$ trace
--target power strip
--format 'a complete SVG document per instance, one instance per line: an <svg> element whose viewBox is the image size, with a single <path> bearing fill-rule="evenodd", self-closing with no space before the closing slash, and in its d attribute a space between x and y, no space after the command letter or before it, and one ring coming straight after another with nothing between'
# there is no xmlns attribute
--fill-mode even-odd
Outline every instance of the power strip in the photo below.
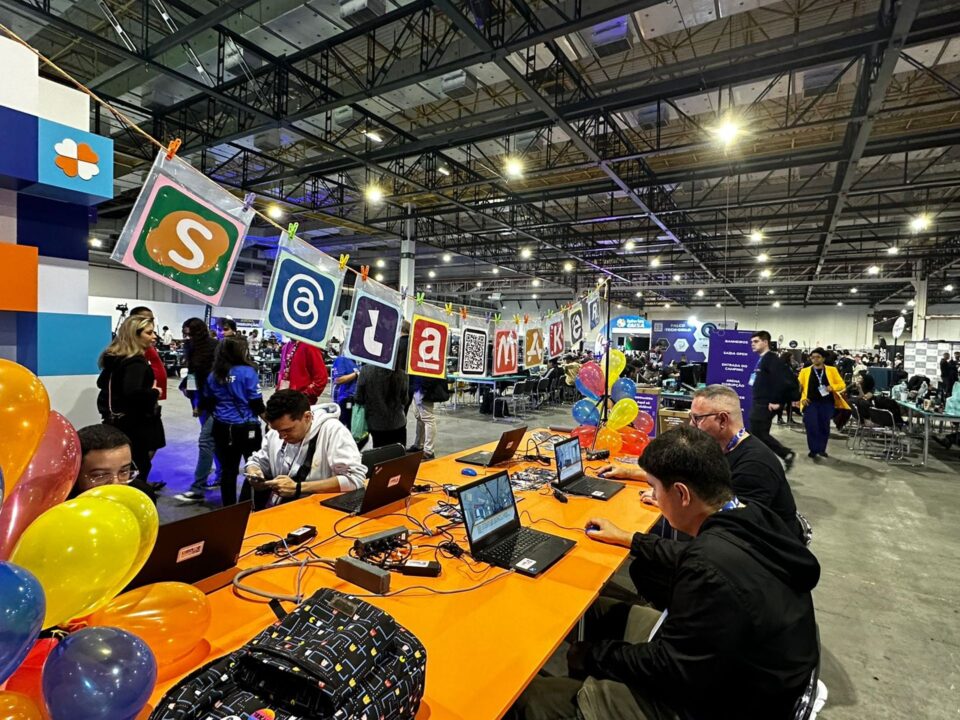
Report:
<svg viewBox="0 0 960 720"><path fill-rule="evenodd" d="M348 556L337 558L335 565L335 574L340 578L367 590L372 593L383 595L390 590L390 572Z"/></svg>
<svg viewBox="0 0 960 720"><path fill-rule="evenodd" d="M407 542L409 538L409 530L405 527L401 526L356 539L354 544L354 548L359 556L364 556L389 551Z"/></svg>

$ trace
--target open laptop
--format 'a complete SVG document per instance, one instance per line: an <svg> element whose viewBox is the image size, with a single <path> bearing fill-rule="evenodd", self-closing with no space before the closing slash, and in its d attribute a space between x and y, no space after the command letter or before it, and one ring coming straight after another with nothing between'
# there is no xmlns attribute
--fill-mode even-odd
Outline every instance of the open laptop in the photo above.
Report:
<svg viewBox="0 0 960 720"><path fill-rule="evenodd" d="M152 551L144 565L125 590L132 589L157 582L174 581L197 585L203 592L211 592L230 583L235 572L252 506L251 502L246 501L208 512L161 525Z"/></svg>
<svg viewBox="0 0 960 720"><path fill-rule="evenodd" d="M554 448L557 471L557 478L556 487L566 493L590 497L601 500L608 500L625 487L623 483L586 476L583 471L583 464L580 445L578 438L572 438L556 444Z"/></svg>
<svg viewBox="0 0 960 720"><path fill-rule="evenodd" d="M523 437L527 430L526 426L503 432L496 448L492 453L488 451L480 451L456 458L456 462L486 467L490 467L506 461L512 458L516 452Z"/></svg>
<svg viewBox="0 0 960 720"><path fill-rule="evenodd" d="M366 487L332 497L322 501L321 505L352 514L364 514L408 497L411 493L422 458L423 452L416 452L376 465L371 472Z"/></svg>
<svg viewBox="0 0 960 720"><path fill-rule="evenodd" d="M521 526L519 516L508 473L503 471L461 487L458 495L471 553L475 559L530 576L539 575L555 563L575 546L575 541Z"/></svg>

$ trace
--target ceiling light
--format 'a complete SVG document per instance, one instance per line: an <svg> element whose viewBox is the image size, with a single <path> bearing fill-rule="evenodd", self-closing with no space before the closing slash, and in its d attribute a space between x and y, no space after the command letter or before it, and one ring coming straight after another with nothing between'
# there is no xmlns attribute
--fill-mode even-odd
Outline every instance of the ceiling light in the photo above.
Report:
<svg viewBox="0 0 960 720"><path fill-rule="evenodd" d="M383 139L381 135L377 132L372 130L365 130L363 133L367 138L373 142L378 143L382 143Z"/></svg>
<svg viewBox="0 0 960 720"><path fill-rule="evenodd" d="M769 289L767 292L768 295L773 295L775 294L775 290L773 289Z"/></svg>
<svg viewBox="0 0 960 720"><path fill-rule="evenodd" d="M449 253L444 253L442 257L443 262L447 263L451 262L453 256Z"/></svg>
<svg viewBox="0 0 960 720"><path fill-rule="evenodd" d="M497 267L494 267L491 272L493 273L491 274L498 275L500 271L501 270Z"/></svg>
<svg viewBox="0 0 960 720"><path fill-rule="evenodd" d="M915 305L916 304L914 299L912 299L908 301L907 304L909 307L914 307Z"/></svg>
<svg viewBox="0 0 960 720"><path fill-rule="evenodd" d="M873 265L867 268L867 274L871 275L875 275L879 274L880 270L879 266Z"/></svg>
<svg viewBox="0 0 960 720"><path fill-rule="evenodd" d="M751 241L757 243L761 242L764 236L759 230L755 230L750 233L749 237Z"/></svg>
<svg viewBox="0 0 960 720"><path fill-rule="evenodd" d="M622 305L618 303L616 306L617 309L621 309L622 307Z"/></svg>
<svg viewBox="0 0 960 720"><path fill-rule="evenodd" d="M569 261L568 261L564 263L563 267L563 271L566 272L571 272L573 269L573 263Z"/></svg>
<svg viewBox="0 0 960 720"><path fill-rule="evenodd" d="M433 278L437 277L436 276L436 272L435 270L432 270L428 271L428 277Z"/></svg>
<svg viewBox="0 0 960 720"><path fill-rule="evenodd" d="M721 308L722 306L722 304L718 302L718 303L715 304L716 309L717 308Z"/></svg>
<svg viewBox="0 0 960 720"><path fill-rule="evenodd" d="M696 296L699 297L703 297L704 295L705 294L703 289L698 289L696 292Z"/></svg>
<svg viewBox="0 0 960 720"><path fill-rule="evenodd" d="M696 324L698 320L696 315L690 315L687 320L688 324L692 325Z"/></svg>
<svg viewBox="0 0 960 720"><path fill-rule="evenodd" d="M532 299L536 300L538 298L538 294L534 293L533 295L532 293Z"/></svg>
<svg viewBox="0 0 960 720"><path fill-rule="evenodd" d="M642 297L642 291L638 291L635 293L635 297L639 297L638 298Z"/></svg>
<svg viewBox="0 0 960 720"><path fill-rule="evenodd" d="M482 287L482 281L477 281L475 284L478 288Z"/></svg>
<svg viewBox="0 0 960 720"><path fill-rule="evenodd" d="M857 287L853 287L848 291L852 294L854 294L858 293L858 289Z"/></svg>
<svg viewBox="0 0 960 720"><path fill-rule="evenodd" d="M928 229L930 225L930 217L926 214L919 214L911 219L910 224L910 228L912 232L917 233L922 232Z"/></svg>
<svg viewBox="0 0 960 720"><path fill-rule="evenodd" d="M378 268L384 268L386 263L383 259L377 259L374 265Z"/></svg>
<svg viewBox="0 0 960 720"><path fill-rule="evenodd" d="M655 268L659 267L661 262L659 258L655 257L650 260L650 267Z"/></svg>
<svg viewBox="0 0 960 720"><path fill-rule="evenodd" d="M367 201L374 204L382 202L384 196L383 191L379 186L371 184L366 189L364 194Z"/></svg>
<svg viewBox="0 0 960 720"><path fill-rule="evenodd" d="M771 270L767 268L765 268L760 273L761 277L765 278L769 278L771 275Z"/></svg>
<svg viewBox="0 0 960 720"><path fill-rule="evenodd" d="M271 204L267 209L267 213L270 218L275 220L279 220L283 217L284 213L282 209L279 205L275 204Z"/></svg>
<svg viewBox="0 0 960 720"><path fill-rule="evenodd" d="M769 256L765 253L760 253L759 255L758 253L756 260L761 263L766 262L769 258Z"/></svg>
<svg viewBox="0 0 960 720"><path fill-rule="evenodd" d="M432 289L432 285L431 284L427 284L426 287L427 290L431 290Z"/></svg>
<svg viewBox="0 0 960 720"><path fill-rule="evenodd" d="M378 273L375 275L375 279L379 282L383 282L384 278L384 276L382 273Z"/></svg>
<svg viewBox="0 0 960 720"><path fill-rule="evenodd" d="M900 315L906 315L907 313L906 309L901 309L900 313L902 314Z"/></svg>
<svg viewBox="0 0 960 720"><path fill-rule="evenodd" d="M446 176L450 176L451 172L449 169L444 166L439 166L438 168L438 172L443 175Z"/></svg>
<svg viewBox="0 0 960 720"><path fill-rule="evenodd" d="M954 286L952 284L948 284L944 286L944 290L947 292L951 292L954 290Z"/></svg>
<svg viewBox="0 0 960 720"><path fill-rule="evenodd" d="M532 249L525 247L520 250L520 255L522 259L528 259L532 257Z"/></svg>
<svg viewBox="0 0 960 720"><path fill-rule="evenodd" d="M513 178L520 178L523 174L523 164L520 159L513 157L508 157L505 161L504 166L504 170L507 176Z"/></svg>
<svg viewBox="0 0 960 720"><path fill-rule="evenodd" d="M778 308L780 307L780 303L779 301L775 301L772 303L772 307L774 308Z"/></svg>
<svg viewBox="0 0 960 720"><path fill-rule="evenodd" d="M540 279L534 278L532 282L532 286L535 287L540 287L541 283Z"/></svg>
<svg viewBox="0 0 960 720"><path fill-rule="evenodd" d="M95 238L89 238L89 245L94 248L100 248L104 245L101 239Z"/></svg>
<svg viewBox="0 0 960 720"><path fill-rule="evenodd" d="M890 255L894 255L898 254L899 250L900 249L896 246L892 246L887 248L886 252Z"/></svg>
<svg viewBox="0 0 960 720"><path fill-rule="evenodd" d="M629 250L633 250L636 246L636 242L633 240L627 240L624 245L624 249Z"/></svg>
<svg viewBox="0 0 960 720"><path fill-rule="evenodd" d="M843 306L843 302L842 301L838 301L837 304L838 307L842 307Z"/></svg>
<svg viewBox="0 0 960 720"><path fill-rule="evenodd" d="M677 274L674 274L673 276L673 280L679 282L681 279L681 275Z"/></svg>
<svg viewBox="0 0 960 720"><path fill-rule="evenodd" d="M671 308L671 304L669 303L665 303L664 306L665 309L669 309Z"/></svg>
<svg viewBox="0 0 960 720"><path fill-rule="evenodd" d="M729 148L737 139L742 133L742 127L736 119L729 115L721 120L719 124L710 130L718 143L725 148Z"/></svg>

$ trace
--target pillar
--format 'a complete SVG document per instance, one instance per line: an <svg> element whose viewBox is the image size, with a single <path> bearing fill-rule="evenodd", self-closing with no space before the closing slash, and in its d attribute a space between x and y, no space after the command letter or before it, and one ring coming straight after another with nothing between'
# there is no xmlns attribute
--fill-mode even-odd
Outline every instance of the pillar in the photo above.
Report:
<svg viewBox="0 0 960 720"><path fill-rule="evenodd" d="M913 320L912 338L915 340L921 340L926 339L927 292L928 290L928 280L917 273L912 283L915 291L914 322Z"/></svg>
<svg viewBox="0 0 960 720"><path fill-rule="evenodd" d="M417 290L415 286L416 220L413 216L414 208L413 204L406 204L406 212L409 217L405 220L405 237L401 242L401 251L399 281L399 288L406 288L406 296L403 309L404 317L408 319L412 316L412 312L415 294Z"/></svg>

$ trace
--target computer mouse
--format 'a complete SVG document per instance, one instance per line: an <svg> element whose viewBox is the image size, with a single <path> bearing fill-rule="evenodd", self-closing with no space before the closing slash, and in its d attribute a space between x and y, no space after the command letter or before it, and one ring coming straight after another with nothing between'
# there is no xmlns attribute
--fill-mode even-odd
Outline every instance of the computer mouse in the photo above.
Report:
<svg viewBox="0 0 960 720"><path fill-rule="evenodd" d="M461 472L462 475L474 477L478 474L476 470L472 468L464 468Z"/></svg>
<svg viewBox="0 0 960 720"><path fill-rule="evenodd" d="M600 526L594 523L588 523L585 527L585 532L590 533L599 530Z"/></svg>

